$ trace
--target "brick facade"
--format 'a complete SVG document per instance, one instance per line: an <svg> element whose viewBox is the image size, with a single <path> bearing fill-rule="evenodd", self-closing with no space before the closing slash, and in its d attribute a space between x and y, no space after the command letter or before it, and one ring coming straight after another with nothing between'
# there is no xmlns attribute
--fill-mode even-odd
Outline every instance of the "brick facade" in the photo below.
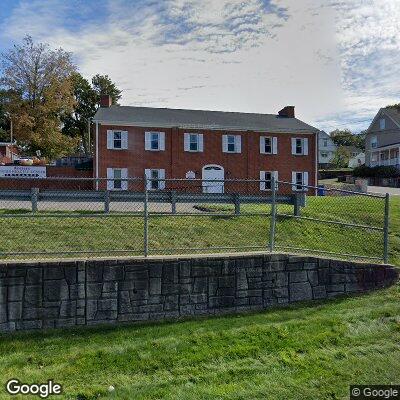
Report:
<svg viewBox="0 0 400 400"><path fill-rule="evenodd" d="M260 171L278 171L280 180L292 182L292 171L308 172L308 185L315 185L316 165L316 133L304 133L298 134L258 132L216 131L195 129L191 130L174 128L125 126L117 125L106 125L98 124L98 177L107 178L107 168L128 168L128 178L137 177L143 177L145 169L165 169L165 178L184 178L188 171L194 171L197 178L202 179L202 169L205 165L214 164L222 166L225 172L225 179L260 179ZM113 150L107 149L107 130L119 130L128 132L128 150ZM146 131L154 131L165 132L165 151L145 151L145 135ZM204 151L195 153L184 151L184 135L188 132L203 134L204 142ZM222 138L223 134L241 135L241 153L223 153L222 148ZM260 136L278 137L278 154L260 154ZM303 138L308 138L308 155L292 155L291 144L291 139L296 137ZM96 174L96 163L93 170Z"/></svg>

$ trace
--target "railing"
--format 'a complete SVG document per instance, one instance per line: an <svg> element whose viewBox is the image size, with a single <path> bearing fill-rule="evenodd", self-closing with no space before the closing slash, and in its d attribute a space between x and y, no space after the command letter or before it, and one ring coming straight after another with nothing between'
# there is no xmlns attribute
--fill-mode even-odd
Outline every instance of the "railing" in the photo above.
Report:
<svg viewBox="0 0 400 400"><path fill-rule="evenodd" d="M284 251L308 254L328 254L343 258L355 258L388 261L389 197L342 190L334 188L325 190L323 198L316 196L318 187L283 181L240 180L208 181L185 179L122 179L127 190L107 190L108 179L64 179L48 178L31 180L0 179L0 192L0 226L2 233L0 241L0 257L7 258L74 256L145 255L232 251ZM217 190L223 193L203 193L205 183L209 183L207 190ZM162 190L148 190L151 186L165 188ZM15 184L21 188L8 188ZM95 191L96 182L100 189Z"/></svg>

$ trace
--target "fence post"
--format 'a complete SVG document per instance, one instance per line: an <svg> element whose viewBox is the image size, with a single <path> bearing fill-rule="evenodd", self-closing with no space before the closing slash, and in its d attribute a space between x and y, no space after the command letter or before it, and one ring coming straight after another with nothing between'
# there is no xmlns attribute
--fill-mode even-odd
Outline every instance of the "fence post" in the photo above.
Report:
<svg viewBox="0 0 400 400"><path fill-rule="evenodd" d="M148 180L146 175L144 178L144 256L147 257L148 255Z"/></svg>
<svg viewBox="0 0 400 400"><path fill-rule="evenodd" d="M276 215L276 187L275 178L271 177L272 200L271 205L271 214L270 227L269 248L270 252L274 252L275 242L275 237Z"/></svg>
<svg viewBox="0 0 400 400"><path fill-rule="evenodd" d="M386 193L385 199L384 218L384 227L383 231L384 237L384 250L383 259L385 264L389 263L388 262L389 242L389 197L390 199L389 193Z"/></svg>
<svg viewBox="0 0 400 400"><path fill-rule="evenodd" d="M173 190L170 192L171 200L171 210L172 214L176 214L176 192L177 191Z"/></svg>
<svg viewBox="0 0 400 400"><path fill-rule="evenodd" d="M39 188L31 188L31 202L32 212L35 213L37 212L38 208L38 200Z"/></svg>
<svg viewBox="0 0 400 400"><path fill-rule="evenodd" d="M235 193L234 196L234 201L235 215L240 215L240 198L238 193Z"/></svg>
<svg viewBox="0 0 400 400"><path fill-rule="evenodd" d="M104 212L108 214L110 211L110 191L108 190L107 189L104 193Z"/></svg>

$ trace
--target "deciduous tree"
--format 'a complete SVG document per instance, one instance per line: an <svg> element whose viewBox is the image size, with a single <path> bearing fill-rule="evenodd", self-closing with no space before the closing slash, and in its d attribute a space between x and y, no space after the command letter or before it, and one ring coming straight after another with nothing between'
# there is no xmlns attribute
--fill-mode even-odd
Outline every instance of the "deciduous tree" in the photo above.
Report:
<svg viewBox="0 0 400 400"><path fill-rule="evenodd" d="M63 134L61 128L61 121L62 117L72 112L74 104L71 76L75 69L70 54L61 49L51 50L47 44L39 43L34 43L31 37L27 35L21 45L16 45L7 52L1 55L1 62L3 74L0 80L1 88L7 92L4 108L12 117L15 137L28 153L33 154L40 149L42 155L51 159L74 152L78 142L76 138L72 138Z"/></svg>

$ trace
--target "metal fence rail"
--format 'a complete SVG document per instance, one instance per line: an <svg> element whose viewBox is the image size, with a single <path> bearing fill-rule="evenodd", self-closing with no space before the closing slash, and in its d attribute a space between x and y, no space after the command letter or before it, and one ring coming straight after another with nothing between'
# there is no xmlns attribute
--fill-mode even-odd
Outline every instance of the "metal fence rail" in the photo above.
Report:
<svg viewBox="0 0 400 400"><path fill-rule="evenodd" d="M389 247L389 196L373 195L337 189L327 189L329 196L317 196L318 187L289 182L271 180L240 180L152 179L145 178L119 179L117 187L125 190L112 190L114 180L86 178L0 179L0 224L3 235L0 241L0 258L17 258L73 256L141 255L231 251L286 251L310 254L328 254L343 258L356 258L388 261Z"/></svg>

